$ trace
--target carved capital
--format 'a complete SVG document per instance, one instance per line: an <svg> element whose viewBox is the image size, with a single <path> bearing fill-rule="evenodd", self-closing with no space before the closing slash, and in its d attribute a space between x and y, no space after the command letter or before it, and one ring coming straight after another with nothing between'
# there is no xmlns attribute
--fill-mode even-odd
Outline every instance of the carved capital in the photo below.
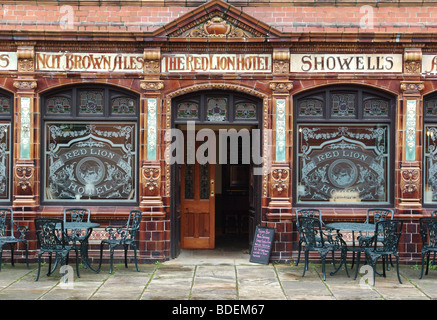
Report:
<svg viewBox="0 0 437 320"><path fill-rule="evenodd" d="M413 74L417 74L421 72L422 56L422 52L421 48L406 48L404 52L404 72L406 73Z"/></svg>
<svg viewBox="0 0 437 320"><path fill-rule="evenodd" d="M15 170L15 174L17 183L17 190L18 194L25 194L23 195L31 194L33 189L33 182L34 168L29 166L17 166Z"/></svg>
<svg viewBox="0 0 437 320"><path fill-rule="evenodd" d="M140 86L143 90L150 91L158 91L164 88L164 86L163 81L159 80L142 80Z"/></svg>
<svg viewBox="0 0 437 320"><path fill-rule="evenodd" d="M36 88L37 86L37 81L35 80L14 80L13 85L16 88L20 90L32 90Z"/></svg>
<svg viewBox="0 0 437 320"><path fill-rule="evenodd" d="M291 90L293 89L293 85L291 82L287 81L274 81L270 82L270 89L276 93L287 93Z"/></svg>
<svg viewBox="0 0 437 320"><path fill-rule="evenodd" d="M160 72L160 65L161 55L160 48L152 48L148 49L144 49L144 73L149 74L159 74Z"/></svg>
<svg viewBox="0 0 437 320"><path fill-rule="evenodd" d="M421 81L401 81L401 83L400 87L402 91L407 94L420 94L420 91L424 89L424 83Z"/></svg>

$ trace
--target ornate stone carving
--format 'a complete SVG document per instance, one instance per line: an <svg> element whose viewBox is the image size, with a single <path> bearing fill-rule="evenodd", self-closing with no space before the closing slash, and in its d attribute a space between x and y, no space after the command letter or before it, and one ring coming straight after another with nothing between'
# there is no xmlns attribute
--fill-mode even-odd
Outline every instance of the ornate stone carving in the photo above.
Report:
<svg viewBox="0 0 437 320"><path fill-rule="evenodd" d="M274 92L275 93L287 93L291 90L293 89L293 85L291 82L287 81L274 81L270 82L270 90L271 88Z"/></svg>
<svg viewBox="0 0 437 320"><path fill-rule="evenodd" d="M273 73L279 73L283 74L285 73L289 73L290 67L290 53L288 48L286 49L275 49L273 53Z"/></svg>
<svg viewBox="0 0 437 320"><path fill-rule="evenodd" d="M145 90L150 91L157 91L163 89L164 87L163 81L159 80L142 80L140 84L140 87Z"/></svg>
<svg viewBox="0 0 437 320"><path fill-rule="evenodd" d="M32 90L36 88L37 86L37 81L35 80L14 80L14 84L13 82L14 87L20 90Z"/></svg>
<svg viewBox="0 0 437 320"><path fill-rule="evenodd" d="M411 94L419 94L422 89L423 91L424 87L424 83L421 81L401 81L400 89L404 91L404 93Z"/></svg>
<svg viewBox="0 0 437 320"><path fill-rule="evenodd" d="M420 174L418 169L405 169L401 171L402 180L401 183L401 189L403 193L413 193L417 191L418 191L418 186Z"/></svg>
<svg viewBox="0 0 437 320"><path fill-rule="evenodd" d="M149 49L145 49L144 52L144 73L149 74L159 74L160 72L160 63L161 57L160 48L153 48Z"/></svg>
<svg viewBox="0 0 437 320"><path fill-rule="evenodd" d="M225 20L222 17L216 16L211 18L205 22L197 25L193 25L189 24L190 29L186 31L181 34L182 37L195 38L250 38L255 36L252 33L241 28Z"/></svg>
<svg viewBox="0 0 437 320"><path fill-rule="evenodd" d="M273 192L278 194L280 195L289 188L289 170L287 169L273 169L272 173L271 174L271 178L272 180L271 185Z"/></svg>
<svg viewBox="0 0 437 320"><path fill-rule="evenodd" d="M161 182L161 169L158 167L144 167L142 171L143 176L144 180L144 184L145 190L147 195L158 195L159 193Z"/></svg>
<svg viewBox="0 0 437 320"><path fill-rule="evenodd" d="M33 181L32 180L34 172L34 168L33 167L23 166L18 166L15 171L16 178L17 180L17 184L21 193L31 193L32 191L33 185Z"/></svg>
<svg viewBox="0 0 437 320"><path fill-rule="evenodd" d="M21 72L33 72L34 70L34 47L32 46L19 46L17 50L18 66L18 71Z"/></svg>
<svg viewBox="0 0 437 320"><path fill-rule="evenodd" d="M422 53L421 48L406 48L404 54L404 72L407 73L411 73L416 74L421 72Z"/></svg>

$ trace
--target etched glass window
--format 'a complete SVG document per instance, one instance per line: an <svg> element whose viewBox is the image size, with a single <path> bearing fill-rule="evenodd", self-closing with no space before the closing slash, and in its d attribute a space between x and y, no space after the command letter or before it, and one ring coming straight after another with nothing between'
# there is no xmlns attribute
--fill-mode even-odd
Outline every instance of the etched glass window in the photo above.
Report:
<svg viewBox="0 0 437 320"><path fill-rule="evenodd" d="M425 100L424 105L424 112L426 116L437 116L437 99L428 99L430 100Z"/></svg>
<svg viewBox="0 0 437 320"><path fill-rule="evenodd" d="M298 124L297 168L296 172L297 178L296 197L297 203L306 204L328 203L361 204L378 204L389 203L391 188L389 183L390 172L389 145L390 129L388 124L358 124L354 125L337 123L339 124Z"/></svg>
<svg viewBox="0 0 437 320"><path fill-rule="evenodd" d="M240 102L242 103L237 103L235 106L235 119L239 120L246 119L256 119L257 116L256 111L256 106L254 103L244 102Z"/></svg>
<svg viewBox="0 0 437 320"><path fill-rule="evenodd" d="M6 201L10 200L10 180L11 146L11 141L10 137L11 133L11 127L10 123L0 122L0 201Z"/></svg>
<svg viewBox="0 0 437 320"><path fill-rule="evenodd" d="M103 114L104 106L104 90L88 90L86 91L80 91L79 98L80 96L79 113L84 114L96 115Z"/></svg>
<svg viewBox="0 0 437 320"><path fill-rule="evenodd" d="M207 121L218 122L226 121L227 119L227 105L228 99L223 97L208 97L207 100Z"/></svg>
<svg viewBox="0 0 437 320"><path fill-rule="evenodd" d="M46 106L47 110L47 114L70 114L71 112L71 99L64 97L60 96L57 96L47 99Z"/></svg>
<svg viewBox="0 0 437 320"><path fill-rule="evenodd" d="M310 98L306 99L302 99L298 104L298 115L301 116L322 116L323 114L323 101L318 99Z"/></svg>
<svg viewBox="0 0 437 320"><path fill-rule="evenodd" d="M9 97L1 96L0 97L0 114L7 114L11 113L11 100Z"/></svg>
<svg viewBox="0 0 437 320"><path fill-rule="evenodd" d="M425 141L424 146L425 150L424 161L424 203L433 203L437 202L437 124L426 124L424 130L425 128Z"/></svg>
<svg viewBox="0 0 437 320"><path fill-rule="evenodd" d="M195 102L182 102L178 104L177 109L177 118L180 119L198 119L199 115L199 104Z"/></svg>
<svg viewBox="0 0 437 320"><path fill-rule="evenodd" d="M136 112L136 100L135 100L131 98L123 97L118 97L120 98L116 98L112 99L112 114L120 115L124 115L128 114L128 115L137 113Z"/></svg>
<svg viewBox="0 0 437 320"><path fill-rule="evenodd" d="M380 99L368 99L364 101L363 106L364 117L371 117L369 118L378 117L387 117L389 114L389 101Z"/></svg>
<svg viewBox="0 0 437 320"><path fill-rule="evenodd" d="M111 122L66 122L47 121L45 125L45 156L44 163L45 173L44 188L46 201L75 201L79 200L94 202L100 201L115 202L122 200L136 202L136 192L135 187L137 179L137 134L136 123L123 121Z"/></svg>

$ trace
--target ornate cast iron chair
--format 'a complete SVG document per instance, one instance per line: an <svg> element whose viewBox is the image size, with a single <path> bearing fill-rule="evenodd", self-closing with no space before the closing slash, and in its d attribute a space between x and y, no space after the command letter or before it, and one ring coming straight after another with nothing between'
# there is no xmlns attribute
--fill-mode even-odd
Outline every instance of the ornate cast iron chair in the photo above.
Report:
<svg viewBox="0 0 437 320"><path fill-rule="evenodd" d="M25 235L28 230L28 226L20 226L14 222L13 213L11 209L4 208L0 208L0 269L1 271L2 258L3 246L9 243L11 250L11 263L14 267L14 250L15 244L19 243L23 243L25 247L26 261L27 267L29 270L28 257L28 246L26 238L25 240ZM9 236L8 233L7 226L8 212L9 214L10 223ZM17 239L17 237L15 237L15 232L18 232L20 234Z"/></svg>
<svg viewBox="0 0 437 320"><path fill-rule="evenodd" d="M142 212L138 210L132 210L129 215L127 223L123 226L119 227L115 226L108 226L104 229L109 233L108 239L102 241L100 247L100 261L99 266L97 270L99 271L101 267L102 261L103 250L104 244L108 244L110 251L110 269L109 273L112 273L113 267L113 258L114 250L117 246L122 245L124 246L125 267L127 268L127 253L129 245L133 248L134 252L134 259L136 268L139 273L137 261L137 248L135 243L137 234L138 233L142 216Z"/></svg>
<svg viewBox="0 0 437 320"><path fill-rule="evenodd" d="M367 248L372 244L373 238L369 233L364 234L366 235L360 234L357 238L359 245L355 247L349 247L348 250L353 252L353 256L351 268L353 268L355 261L355 252L357 255L357 261L356 270L355 274L354 279L355 280L358 274L359 267L360 263L361 253L364 253ZM376 208L372 208L367 210L367 214L365 223L373 223L375 224L380 221L384 221L389 219L392 220L394 216L393 210L389 209ZM390 262L393 267L392 259L390 255ZM389 267L387 263L387 270L389 270Z"/></svg>
<svg viewBox="0 0 437 320"><path fill-rule="evenodd" d="M309 251L316 251L321 255L322 264L323 280L326 280L325 267L325 258L329 251L333 252L337 250L341 251L341 262L338 268L331 275L339 270L342 265L345 264L346 273L349 278L349 275L346 264L346 244L340 233L330 234L329 231L323 231L320 219L309 217L299 217L299 222L301 234L303 238L303 242L305 245L305 265L302 278L308 268Z"/></svg>
<svg viewBox="0 0 437 320"><path fill-rule="evenodd" d="M436 253L437 251L437 217L427 217L420 219L420 234L423 246L422 247L421 255L422 259L422 264L421 273L418 279L422 279L423 276L425 256L427 256L426 269L425 275L427 276L430 262L430 256L431 252Z"/></svg>
<svg viewBox="0 0 437 320"><path fill-rule="evenodd" d="M41 258L44 253L49 253L49 261L48 276L53 273L60 261L62 267L65 264L67 256L72 249L76 251L76 272L78 277L80 277L79 270L79 261L78 250L73 248L73 246L67 246L63 220L51 218L35 218L35 230L37 237L38 244L40 249L38 255L38 272L35 281L38 281L40 273L41 263ZM56 255L53 269L51 269L52 256L53 252Z"/></svg>
<svg viewBox="0 0 437 320"><path fill-rule="evenodd" d="M304 237L301 234L301 230L299 220L300 217L307 217L318 218L320 221L322 226L324 226L324 224L322 220L322 214L320 210L319 209L311 208L304 208L296 210L296 224L299 235L298 250L298 256L296 264L296 266L298 265L300 261L300 257L303 243L305 245L304 241Z"/></svg>
<svg viewBox="0 0 437 320"><path fill-rule="evenodd" d="M375 284L376 264L378 259L381 257L383 258L383 276L386 277L385 266L385 259L390 255L394 255L396 258L397 276L400 283L402 283L399 273L399 263L398 246L402 231L403 221L397 220L387 220L383 221L376 222L375 233L372 240L372 247L368 248L365 250L367 262L373 269L373 285Z"/></svg>

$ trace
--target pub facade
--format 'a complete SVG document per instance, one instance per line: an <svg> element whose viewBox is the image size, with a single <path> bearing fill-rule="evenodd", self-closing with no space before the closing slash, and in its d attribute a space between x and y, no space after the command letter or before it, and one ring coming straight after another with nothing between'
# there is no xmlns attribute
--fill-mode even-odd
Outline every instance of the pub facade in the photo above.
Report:
<svg viewBox="0 0 437 320"><path fill-rule="evenodd" d="M297 3L244 3L214 0L183 5L166 5L158 1L132 1L93 7L93 1L64 6L56 4L4 3L0 45L0 207L13 208L16 222L29 227L30 258L37 253L33 219L40 216L62 217L64 208L85 207L91 209L91 219L101 224L91 237L95 244L105 236L104 226L127 219L130 210L140 209L143 213L139 239L140 262L163 261L177 257L183 249L214 249L220 239L238 236L238 241L249 249L257 225L275 227L271 260L285 262L295 259L298 239L295 210L299 208L321 208L324 222L341 221L365 221L367 208L392 208L396 219L404 219L404 230L400 245L401 259L404 263L417 263L420 256L419 218L430 215L437 206L437 95L436 89L437 49L431 28L395 27L400 30L383 29L381 20L389 11L400 17L414 6L400 1L380 7L368 5L368 10L375 10L376 26L370 29L360 25L360 7L346 1L339 7ZM346 21L348 15L356 17L356 22L331 28L299 20L299 16L325 18L336 13ZM47 12L47 21L35 14L32 24L16 24L7 22L20 10ZM435 8L424 3L420 9L431 14ZM143 22L141 14L148 17L149 24Z"/></svg>

